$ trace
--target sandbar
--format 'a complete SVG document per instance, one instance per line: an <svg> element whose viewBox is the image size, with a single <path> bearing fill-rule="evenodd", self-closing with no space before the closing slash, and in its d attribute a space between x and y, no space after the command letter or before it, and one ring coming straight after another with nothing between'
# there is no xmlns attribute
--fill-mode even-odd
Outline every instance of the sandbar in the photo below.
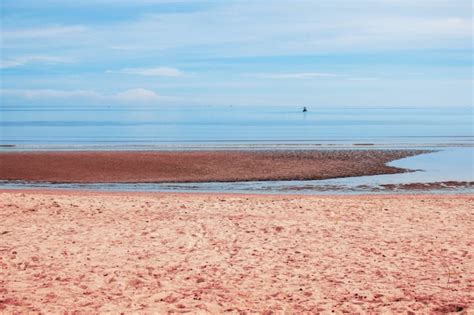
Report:
<svg viewBox="0 0 474 315"><path fill-rule="evenodd" d="M94 151L72 152L0 152L0 180L63 183L102 183L106 182L127 183L220 182L282 180L311 180L355 176L401 173L407 170L385 165L389 161L428 152L420 150L316 150L312 151L187 151L183 152L143 151Z"/></svg>

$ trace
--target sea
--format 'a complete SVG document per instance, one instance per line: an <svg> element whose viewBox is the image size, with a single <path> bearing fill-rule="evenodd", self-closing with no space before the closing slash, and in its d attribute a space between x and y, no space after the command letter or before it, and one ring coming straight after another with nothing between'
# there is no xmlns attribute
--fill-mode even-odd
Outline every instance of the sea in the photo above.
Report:
<svg viewBox="0 0 474 315"><path fill-rule="evenodd" d="M408 173L313 181L159 184L71 184L25 183L0 181L0 186L7 188L42 187L72 189L166 191L215 191L257 193L303 193L307 194L336 193L385 193L384 184L428 183L454 181L473 182L474 132L473 108L456 106L439 108L418 107L406 108L330 108L322 106L307 106L308 112L302 112L303 106L274 107L268 106L138 106L134 107L94 106L19 106L11 107L1 105L0 110L0 152L19 151L60 150L307 150L425 149L433 152L396 161L389 164L412 170ZM474 192L471 184L463 187L426 188L441 193ZM408 191L415 194L421 190Z"/></svg>

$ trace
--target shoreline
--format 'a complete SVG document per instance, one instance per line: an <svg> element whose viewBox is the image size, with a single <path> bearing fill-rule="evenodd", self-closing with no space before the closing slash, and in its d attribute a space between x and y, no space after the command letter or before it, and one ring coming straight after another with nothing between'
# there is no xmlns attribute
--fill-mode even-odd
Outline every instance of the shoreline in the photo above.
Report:
<svg viewBox="0 0 474 315"><path fill-rule="evenodd" d="M220 190L202 188L199 190L196 185L203 184L211 184L213 183L194 183L193 187L170 188L174 183L161 183L156 185L166 185L162 187L140 187L140 185L150 185L147 183L133 183L133 188L121 187L121 185L131 185L127 183L102 183L103 187L87 187L88 184L80 183L72 183L64 184L41 182L5 182L0 182L0 191L10 192L23 191L29 192L34 191L58 191L73 192L71 191L105 193L109 192L124 193L152 193L175 194L209 194L250 195L256 196L271 195L276 196L280 195L297 196L338 196L342 195L355 196L400 195L420 195L429 194L456 195L471 194L474 190L474 182L470 181L416 182L405 184L386 184L370 186L362 185L352 187L331 185L325 186L287 186L281 190L271 190L247 189L237 188L233 190L226 189ZM226 181L225 184L233 184Z"/></svg>
<svg viewBox="0 0 474 315"><path fill-rule="evenodd" d="M373 141L349 139L338 139L314 141L315 140L278 140L246 141L172 142L137 144L85 144L81 143L71 144L0 144L0 153L7 152L94 152L98 151L115 152L179 152L214 151L289 151L293 150L300 151L329 150L394 150L413 149L432 150L457 147L473 147L472 136L440 136L439 139L468 139L463 142L447 142L443 141L437 142L417 142L401 141L397 142L383 141ZM405 139L409 139L413 137L405 137Z"/></svg>
<svg viewBox="0 0 474 315"><path fill-rule="evenodd" d="M471 193L465 192L449 192L442 194L432 193L428 191L414 194L406 191L394 191L382 194L374 193L348 194L335 194L331 193L314 195L308 194L264 193L266 194L255 193L233 192L214 192L172 191L126 191L104 190L80 189L31 188L11 189L0 187L0 193L11 194L60 195L64 194L66 195L89 196L93 197L102 195L107 196L128 196L147 197L155 195L161 197L168 196L177 197L181 196L186 197L199 197L212 196L217 197L221 196L225 197L248 198L281 198L285 199L290 198L301 199L310 198L334 198L339 199L352 198L356 199L377 198L393 198L402 196L409 198L444 198L469 197L474 197Z"/></svg>
<svg viewBox="0 0 474 315"><path fill-rule="evenodd" d="M58 313L65 312L96 313L139 312L143 313L186 312L220 313L235 312L354 313L429 313L473 310L472 283L474 276L471 254L473 221L465 219L472 215L473 195L432 195L334 196L242 195L228 194L87 192L77 191L32 191L15 192L0 190L0 254L0 312L27 312Z"/></svg>
<svg viewBox="0 0 474 315"><path fill-rule="evenodd" d="M166 151L140 152L105 151L49 152L0 152L0 180L63 183L174 183L217 182L257 181L294 180L312 180L372 175L403 173L410 170L387 166L386 163L406 157L432 152L428 150L325 150L302 151L289 150L285 151L192 151L172 152Z"/></svg>

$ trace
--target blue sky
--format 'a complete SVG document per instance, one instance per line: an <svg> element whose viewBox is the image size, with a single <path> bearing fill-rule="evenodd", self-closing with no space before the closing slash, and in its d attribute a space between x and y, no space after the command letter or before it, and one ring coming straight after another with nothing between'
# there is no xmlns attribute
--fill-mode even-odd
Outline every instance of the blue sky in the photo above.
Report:
<svg viewBox="0 0 474 315"><path fill-rule="evenodd" d="M3 106L88 105L132 106L137 105L240 105L342 107L444 107L472 106L472 5L470 0L311 0L234 1L114 0L1 0L1 102Z"/></svg>

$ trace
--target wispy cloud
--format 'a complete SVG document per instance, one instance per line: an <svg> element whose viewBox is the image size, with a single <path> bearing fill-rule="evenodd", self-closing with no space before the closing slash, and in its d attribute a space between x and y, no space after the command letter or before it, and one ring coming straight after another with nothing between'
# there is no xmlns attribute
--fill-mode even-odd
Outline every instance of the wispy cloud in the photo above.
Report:
<svg viewBox="0 0 474 315"><path fill-rule="evenodd" d="M362 82L371 81L376 81L381 79L374 77L348 77L347 80L352 81L358 81Z"/></svg>
<svg viewBox="0 0 474 315"><path fill-rule="evenodd" d="M0 95L4 97L17 97L31 100L40 99L58 99L81 98L98 98L103 96L95 91L89 90L68 90L46 89L0 89Z"/></svg>
<svg viewBox="0 0 474 315"><path fill-rule="evenodd" d="M0 69L14 68L22 66L33 63L55 64L66 63L71 62L71 59L63 57L51 56L47 56L38 55L34 56L22 56L14 58L9 58L0 61Z"/></svg>
<svg viewBox="0 0 474 315"><path fill-rule="evenodd" d="M199 52L203 51L217 55L237 56L256 55L303 54L336 52L343 52L351 49L362 50L380 50L393 49L402 50L418 48L466 48L466 42L457 39L468 39L471 34L471 19L467 16L458 17L416 14L406 15L406 4L394 0L391 5L377 5L377 1L331 1L322 4L308 1L297 1L291 4L286 1L260 2L235 1L230 5L218 6L207 11L178 14L148 14L128 23L116 25L112 33L120 32L120 38L111 35L107 29L101 36L110 47L139 51L188 50ZM362 5L367 5L367 10L359 10Z"/></svg>
<svg viewBox="0 0 474 315"><path fill-rule="evenodd" d="M10 99L3 98L1 103L28 104L27 100L63 100L88 99L82 103L130 102L138 98L149 102L160 101L165 97L154 91L158 80L160 93L173 94L187 104L199 98L202 103L240 103L265 102L269 104L293 102L296 96L307 97L308 102L330 104L350 102L367 94L367 101L377 104L392 104L403 94L410 105L422 100L429 104L472 104L472 0L440 0L424 1L402 0L333 0L329 1L289 0L258 1L236 0L221 1L146 0L129 1L107 0L64 1L60 0L24 0L0 1L2 8L2 55L0 67L14 69L2 72L2 87L23 90ZM37 65L53 65L68 61L53 56L68 56L77 66L46 71ZM423 73L410 79L408 73ZM39 86L46 90L33 90Z"/></svg>
<svg viewBox="0 0 474 315"><path fill-rule="evenodd" d="M471 20L457 17L430 18L422 17L389 17L382 19L373 19L364 23L367 30L371 34L376 36L381 35L387 36L389 35L396 36L396 39L404 38L408 40L415 38L425 41L435 39L441 39L466 38L470 36L472 32L472 24Z"/></svg>
<svg viewBox="0 0 474 315"><path fill-rule="evenodd" d="M379 79L375 77L362 77L345 74L330 73L314 72L301 72L299 73L264 73L254 75L260 78L268 79L283 80L300 80L307 79L326 78L330 78L346 80L353 81L374 81Z"/></svg>
<svg viewBox="0 0 474 315"><path fill-rule="evenodd" d="M65 26L39 27L37 28L13 29L2 30L2 37L6 40L13 40L36 39L34 40L40 39L74 35L79 33L83 33L88 30L86 27L79 25L67 25Z"/></svg>
<svg viewBox="0 0 474 315"><path fill-rule="evenodd" d="M173 99L172 97L160 95L153 91L141 88L135 88L126 90L111 94L106 94L91 90L67 90L45 89L0 89L0 96L5 97L13 97L25 99L33 101L38 100L85 100L83 99L99 101L132 103L136 102L141 103L147 103L161 101L169 101Z"/></svg>
<svg viewBox="0 0 474 315"><path fill-rule="evenodd" d="M257 74L256 76L261 78L272 79L304 79L322 77L346 77L346 75L340 74L329 73L311 72L301 72L299 73L267 73Z"/></svg>
<svg viewBox="0 0 474 315"><path fill-rule="evenodd" d="M157 67L153 68L127 68L117 71L107 71L107 73L119 73L135 75L148 76L152 76L175 77L179 77L184 75L185 74L181 71L175 68L169 67Z"/></svg>

